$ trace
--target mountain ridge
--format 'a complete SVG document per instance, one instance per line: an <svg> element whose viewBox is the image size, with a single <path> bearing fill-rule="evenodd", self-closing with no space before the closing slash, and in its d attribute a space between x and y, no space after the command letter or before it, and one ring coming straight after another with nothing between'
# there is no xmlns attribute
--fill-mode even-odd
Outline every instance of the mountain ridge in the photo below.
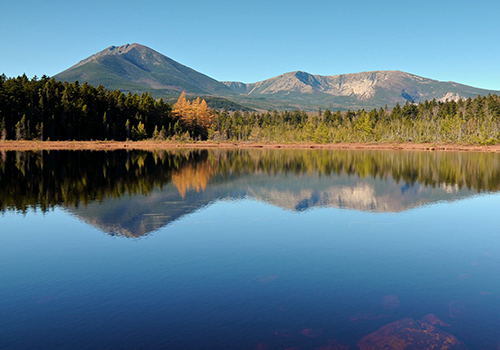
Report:
<svg viewBox="0 0 500 350"><path fill-rule="evenodd" d="M222 83L239 93L249 95L273 95L281 92L319 93L324 93L334 96L355 96L359 100L368 100L377 95L378 90L386 90L397 89L401 91L401 96L406 100L418 102L434 98L439 100L452 99L458 100L458 98L472 96L461 96L460 93L467 95L478 93L483 94L493 91L474 87L454 82L444 82L397 70L384 70L326 76L322 75L315 75L302 71L296 71L287 73L265 80L254 83L247 84L240 82L222 81ZM433 93L423 87L432 84L433 89L438 90ZM393 98L394 102L400 102L400 98Z"/></svg>
<svg viewBox="0 0 500 350"><path fill-rule="evenodd" d="M444 82L397 70L380 70L334 75L316 75L301 71L288 72L265 80L249 84L235 81L218 81L178 62L144 45L134 43L120 46L111 46L82 60L71 67L54 76L56 80L87 82L92 85L102 85L109 89L135 93L151 92L157 98L161 97L174 101L183 90L189 95L218 99L234 105L264 110L269 109L294 109L315 110L319 108L340 109L371 109L408 101L421 102L434 99L442 101L464 99L479 95L500 94L500 91L483 89L448 81Z"/></svg>

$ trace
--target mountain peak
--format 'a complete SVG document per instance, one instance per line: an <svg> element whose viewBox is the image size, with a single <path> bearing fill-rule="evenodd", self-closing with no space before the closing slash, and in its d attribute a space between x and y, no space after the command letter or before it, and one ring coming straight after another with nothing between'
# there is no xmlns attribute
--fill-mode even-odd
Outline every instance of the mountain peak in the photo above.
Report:
<svg viewBox="0 0 500 350"><path fill-rule="evenodd" d="M118 46L111 46L90 56L54 77L59 80L87 82L93 85L102 85L109 89L142 93L146 91L151 92L155 95L170 96L179 95L183 90L187 93L202 95L235 95L233 91L223 84L207 76L181 64L146 46L135 43Z"/></svg>
<svg viewBox="0 0 500 350"><path fill-rule="evenodd" d="M135 43L129 44L118 46L110 46L107 48L92 55L73 66L70 69L79 67L91 61L107 56L116 56L128 54L132 51L148 52L148 51L156 54L161 56L161 54L146 46Z"/></svg>
<svg viewBox="0 0 500 350"><path fill-rule="evenodd" d="M146 46L136 43L132 43L134 44L129 44L118 46L111 46L97 53L96 55L116 55L125 54L135 49L141 51L150 51L159 54L159 53L152 49Z"/></svg>

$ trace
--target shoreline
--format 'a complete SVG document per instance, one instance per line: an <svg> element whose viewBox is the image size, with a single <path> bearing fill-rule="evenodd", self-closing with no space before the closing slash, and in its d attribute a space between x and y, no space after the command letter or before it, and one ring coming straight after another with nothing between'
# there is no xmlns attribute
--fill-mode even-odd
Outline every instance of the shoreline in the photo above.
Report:
<svg viewBox="0 0 500 350"><path fill-rule="evenodd" d="M451 151L474 152L500 152L500 145L491 145L487 146L481 145L451 144L425 143L411 144L413 143L339 143L327 144L305 143L294 143L290 144L282 143L224 142L209 142L205 141L191 142L149 141L0 141L0 151L31 151L54 150L82 150L107 151L128 149L135 150L165 150L181 148L185 149L192 148L248 149L334 149L339 150L343 149L350 150L389 150L412 151Z"/></svg>

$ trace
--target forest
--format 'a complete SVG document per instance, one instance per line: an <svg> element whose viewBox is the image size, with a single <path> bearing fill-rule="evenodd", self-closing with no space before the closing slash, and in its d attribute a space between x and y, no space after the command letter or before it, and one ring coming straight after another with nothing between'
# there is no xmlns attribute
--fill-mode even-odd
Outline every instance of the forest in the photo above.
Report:
<svg viewBox="0 0 500 350"><path fill-rule="evenodd" d="M116 90L110 91L101 86L95 87L88 84L60 82L45 76L29 79L25 75L15 78L0 75L0 140L146 140L189 141L198 140L295 143L307 142L318 143L357 142L389 142L495 144L500 141L500 97L496 95L481 96L471 99L445 102L434 100L417 103L408 102L371 110L341 111L319 110L314 114L299 110L289 111L238 111L216 110L209 108L205 100L198 98L189 101L183 92L174 105L155 99L149 94L126 94Z"/></svg>

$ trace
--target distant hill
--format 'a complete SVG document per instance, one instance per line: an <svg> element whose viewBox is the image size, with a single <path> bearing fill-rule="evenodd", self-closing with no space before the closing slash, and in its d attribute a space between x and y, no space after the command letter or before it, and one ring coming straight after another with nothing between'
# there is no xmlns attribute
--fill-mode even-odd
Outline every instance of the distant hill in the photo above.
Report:
<svg viewBox="0 0 500 350"><path fill-rule="evenodd" d="M100 84L107 88L136 93L151 92L154 97L174 101L183 91L192 96L203 96L214 108L240 109L251 108L265 110L270 109L287 110L294 109L315 110L319 108L340 109L378 108L385 105L392 106L397 102L402 103L409 101L421 102L427 100L455 100L493 93L500 94L500 91L485 90L452 82L442 82L399 71L378 71L328 76L314 75L300 71L288 73L266 80L249 84L238 82L220 82L181 64L143 45L135 44L120 46L111 46L85 59L53 77L58 80L72 82L76 80L96 86Z"/></svg>

